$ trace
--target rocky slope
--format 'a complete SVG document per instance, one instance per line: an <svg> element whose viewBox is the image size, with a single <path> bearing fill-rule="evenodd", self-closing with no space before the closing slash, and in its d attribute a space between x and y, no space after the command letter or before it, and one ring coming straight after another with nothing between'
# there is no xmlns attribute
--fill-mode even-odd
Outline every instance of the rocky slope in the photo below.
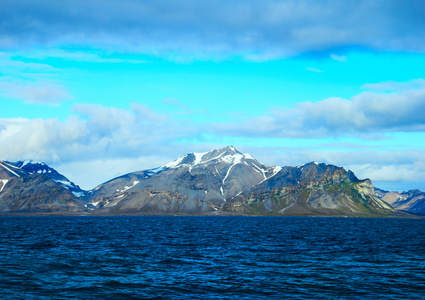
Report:
<svg viewBox="0 0 425 300"><path fill-rule="evenodd" d="M225 209L233 211L248 212L255 214L265 214L323 216L357 216L394 215L395 211L391 206L374 196L374 188L370 180L358 180L352 172L332 165L312 162L298 167L285 167L275 176L259 184L253 188L230 200Z"/></svg>
<svg viewBox="0 0 425 300"><path fill-rule="evenodd" d="M263 165L249 155L240 153L232 146L203 153L190 153L164 166L155 169L130 173L107 182L90 191L86 197L87 207L97 213L177 213L252 214L256 215L271 214L275 215L344 216L394 216L397 212L389 205L375 196L374 188L369 180L358 180L352 172L331 165L312 163L297 167L277 167Z"/></svg>
<svg viewBox="0 0 425 300"><path fill-rule="evenodd" d="M47 213L76 212L86 209L81 201L67 189L62 186L45 174L36 172L34 173L29 172L11 163L0 161L0 213Z"/></svg>
<svg viewBox="0 0 425 300"><path fill-rule="evenodd" d="M278 167L271 167L261 164L249 155L240 153L234 147L228 147L203 153L190 153L164 166L155 169L131 173L117 178L103 184L88 193L88 207L92 209L99 209L105 212L184 213L203 213L221 210L221 208L228 199L275 175L282 168Z"/></svg>
<svg viewBox="0 0 425 300"><path fill-rule="evenodd" d="M389 191L379 189L375 189L375 193L377 197L388 203L397 210L404 211L415 214L420 215L425 215L425 192L416 189L403 192L399 192Z"/></svg>
<svg viewBox="0 0 425 300"><path fill-rule="evenodd" d="M43 162L34 161L30 160L31 161L25 160L27 161L9 162L5 162L22 170L32 174L43 174L49 177L54 180L58 184L72 192L76 197L80 197L85 195L86 191L83 190L77 185L72 182L67 178Z"/></svg>
<svg viewBox="0 0 425 300"><path fill-rule="evenodd" d="M424 193L417 191L396 194L374 188L370 180L359 180L352 172L336 166L313 162L297 167L284 167L268 166L260 163L248 154L243 154L230 146L203 153L189 153L159 168L130 173L111 180L88 192L84 191L55 170L43 163L30 161L21 161L14 163L0 161L0 213L47 213L58 214L69 213L114 215L115 214L213 214L217 215L230 214L259 215L309 216L399 216L403 214L392 207L416 213L423 213L424 201Z"/></svg>

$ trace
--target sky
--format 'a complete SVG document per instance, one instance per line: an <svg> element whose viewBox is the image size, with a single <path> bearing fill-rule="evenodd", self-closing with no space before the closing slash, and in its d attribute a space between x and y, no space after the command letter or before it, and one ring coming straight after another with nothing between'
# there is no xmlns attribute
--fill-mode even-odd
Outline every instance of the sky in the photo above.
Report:
<svg viewBox="0 0 425 300"><path fill-rule="evenodd" d="M0 4L0 159L11 161L29 159L45 162L85 189L90 189L103 182L126 173L161 166L187 153L202 152L230 145L268 165L295 166L314 161L332 164L352 170L360 179L370 178L376 187L391 190L425 189L425 17L425 4L421 1L349 0L345 1L233 0L198 1L70 0L2 0Z"/></svg>

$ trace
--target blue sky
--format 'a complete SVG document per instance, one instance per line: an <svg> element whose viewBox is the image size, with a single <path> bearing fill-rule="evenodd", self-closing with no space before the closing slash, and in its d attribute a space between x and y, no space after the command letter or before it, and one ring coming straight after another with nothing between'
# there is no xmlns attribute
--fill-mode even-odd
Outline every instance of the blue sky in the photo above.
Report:
<svg viewBox="0 0 425 300"><path fill-rule="evenodd" d="M64 1L6 1L0 4L0 158L13 161L23 159L43 160L86 189L125 173L160 166L188 152L201 152L228 145L249 153L263 163L284 166L316 161L330 163L350 169L360 178L371 178L375 186L392 190L425 189L425 7L421 1L167 1Z"/></svg>

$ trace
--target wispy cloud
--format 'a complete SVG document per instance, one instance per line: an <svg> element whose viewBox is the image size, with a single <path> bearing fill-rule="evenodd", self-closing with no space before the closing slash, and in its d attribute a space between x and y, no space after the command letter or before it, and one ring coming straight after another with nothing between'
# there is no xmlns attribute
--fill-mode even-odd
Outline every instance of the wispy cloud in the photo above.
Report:
<svg viewBox="0 0 425 300"><path fill-rule="evenodd" d="M364 84L362 87L367 90L373 91L394 92L400 92L412 90L416 90L425 89L425 80L423 79L416 79L405 82L396 82L392 81L388 82L374 83Z"/></svg>
<svg viewBox="0 0 425 300"><path fill-rule="evenodd" d="M314 73L323 73L324 71L320 69L308 67L307 69L306 67L306 70Z"/></svg>
<svg viewBox="0 0 425 300"><path fill-rule="evenodd" d="M346 62L347 61L347 57L342 55L330 54L330 58L336 61L342 62Z"/></svg>
<svg viewBox="0 0 425 300"><path fill-rule="evenodd" d="M90 49L81 50L77 49L61 49L54 48L50 49L33 49L29 52L25 52L25 58L34 60L42 61L48 59L60 59L66 61L83 62L103 64L139 64L150 63L147 60L135 59L130 55L125 55L121 54L120 58L115 57L114 53L104 52L98 50ZM12 56L11 54L7 53L7 56Z"/></svg>
<svg viewBox="0 0 425 300"><path fill-rule="evenodd" d="M0 93L9 98L19 99L27 103L31 103L49 105L58 105L60 102L72 99L72 97L68 92L64 86L58 84L47 82L37 82L31 83L23 82L19 84L10 82L0 82Z"/></svg>

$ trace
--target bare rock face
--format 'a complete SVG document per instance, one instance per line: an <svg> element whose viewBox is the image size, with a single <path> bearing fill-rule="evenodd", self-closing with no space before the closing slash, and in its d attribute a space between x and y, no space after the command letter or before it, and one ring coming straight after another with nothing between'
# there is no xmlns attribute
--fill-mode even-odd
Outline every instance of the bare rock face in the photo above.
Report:
<svg viewBox="0 0 425 300"><path fill-rule="evenodd" d="M263 165L247 154L242 154L232 146L203 153L190 153L164 166L155 169L130 173L107 182L88 192L86 199L88 208L100 213L177 213L198 214L207 213L222 214L226 213L239 214L307 215L354 216L391 215L395 212L392 207L374 195L374 188L370 180L358 180L352 172L336 166L312 162L298 167L279 167Z"/></svg>
<svg viewBox="0 0 425 300"><path fill-rule="evenodd" d="M416 189L402 192L388 191L383 190L379 189L375 189L375 193L377 197L389 204L396 209L401 211L405 211L411 213L419 215L425 215L425 192Z"/></svg>
<svg viewBox="0 0 425 300"><path fill-rule="evenodd" d="M254 159L249 155L243 154L230 146L222 149L213 150L205 153L190 153L160 168L132 173L119 177L103 184L89 192L87 208L100 209L105 212L148 212L155 211L170 213L201 213L217 211L231 198L277 173L281 168L265 166Z"/></svg>
<svg viewBox="0 0 425 300"><path fill-rule="evenodd" d="M67 178L43 162L34 161L30 160L31 161L27 161L9 162L5 162L8 164L28 173L33 174L42 174L47 176L54 180L57 183L66 189L72 192L75 196L80 197L85 195L86 191L83 190L77 185L72 182Z"/></svg>
<svg viewBox="0 0 425 300"><path fill-rule="evenodd" d="M0 213L44 213L61 214L65 213L104 214L108 215L123 214L216 214L273 215L296 216L391 216L397 214L392 205L398 208L417 213L424 207L423 193L419 191L411 191L397 195L375 189L370 180L360 180L350 171L331 165L313 162L297 167L284 167L268 166L260 163L248 154L243 154L231 146L202 153L189 153L161 167L130 173L108 181L89 191L83 191L64 176L42 162L22 161L15 163L0 161ZM386 202L388 197L392 199L391 205Z"/></svg>
<svg viewBox="0 0 425 300"><path fill-rule="evenodd" d="M62 213L82 211L85 210L83 203L74 195L68 190L58 184L51 178L43 174L33 174L13 165L13 164L2 161L0 164L0 213Z"/></svg>
<svg viewBox="0 0 425 300"><path fill-rule="evenodd" d="M311 216L358 216L391 215L395 213L392 207L374 196L374 189L370 180L358 180L353 173L332 165L313 163L297 167L285 167L274 176L240 195L228 203L225 209L231 211L241 211L241 209L253 214L272 214L292 216L306 215Z"/></svg>

